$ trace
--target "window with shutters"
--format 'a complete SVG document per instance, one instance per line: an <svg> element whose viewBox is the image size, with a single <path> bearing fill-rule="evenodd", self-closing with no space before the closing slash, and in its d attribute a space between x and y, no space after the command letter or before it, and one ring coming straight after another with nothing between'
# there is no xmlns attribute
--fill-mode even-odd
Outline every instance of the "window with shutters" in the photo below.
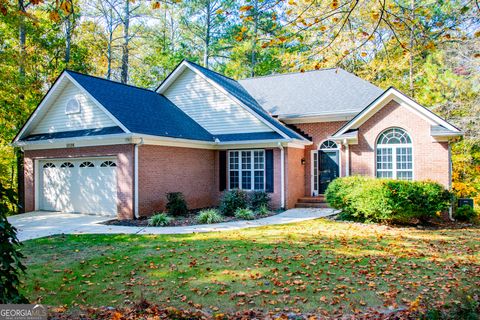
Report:
<svg viewBox="0 0 480 320"><path fill-rule="evenodd" d="M265 150L233 150L228 152L228 176L229 184L228 182L229 189L256 190L265 190Z"/></svg>

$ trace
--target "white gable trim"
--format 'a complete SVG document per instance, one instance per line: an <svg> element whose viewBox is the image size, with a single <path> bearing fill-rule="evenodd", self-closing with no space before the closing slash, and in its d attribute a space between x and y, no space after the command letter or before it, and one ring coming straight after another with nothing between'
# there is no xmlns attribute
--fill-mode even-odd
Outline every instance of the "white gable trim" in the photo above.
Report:
<svg viewBox="0 0 480 320"><path fill-rule="evenodd" d="M231 100L235 103L239 105L258 119L263 123L286 139L290 139L290 137L277 128L265 119L259 115L253 110L231 94L215 82L206 76L201 72L194 67L189 64L188 61L183 61L162 83L157 90L158 93L163 94L174 81L181 75L183 71L187 68L192 71L210 84L225 95Z"/></svg>
<svg viewBox="0 0 480 320"><path fill-rule="evenodd" d="M388 103L393 100L401 105L409 108L430 123L440 125L447 129L457 133L461 133L460 130L432 112L419 104L395 88L391 87L375 100L348 123L333 135L332 137L340 136L350 129L357 129L369 119L373 115L381 109Z"/></svg>
<svg viewBox="0 0 480 320"><path fill-rule="evenodd" d="M65 81L69 81L77 87L103 111L116 124L127 133L131 132L117 119L102 105L86 90L66 72L64 70L62 73L37 107L15 138L13 142L14 145L20 140L32 125L36 124L36 122L42 119L38 116L43 113L44 113L44 109L50 107L52 100L54 100L59 96L55 96L55 93L58 89Z"/></svg>

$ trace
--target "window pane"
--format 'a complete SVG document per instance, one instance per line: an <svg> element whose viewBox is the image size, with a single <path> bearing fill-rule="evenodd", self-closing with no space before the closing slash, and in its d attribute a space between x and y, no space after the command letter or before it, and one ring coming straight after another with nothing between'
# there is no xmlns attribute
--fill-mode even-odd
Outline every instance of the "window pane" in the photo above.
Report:
<svg viewBox="0 0 480 320"><path fill-rule="evenodd" d="M264 190L264 172L262 171L255 171L254 176L254 190Z"/></svg>
<svg viewBox="0 0 480 320"><path fill-rule="evenodd" d="M397 172L397 178L400 180L412 180L413 176L413 175L412 171L401 171Z"/></svg>
<svg viewBox="0 0 480 320"><path fill-rule="evenodd" d="M408 147L404 148L397 148L396 153L397 151L397 169L404 170L412 169L412 148Z"/></svg>
<svg viewBox="0 0 480 320"><path fill-rule="evenodd" d="M393 176L393 172L391 171L377 171L377 178L392 178Z"/></svg>
<svg viewBox="0 0 480 320"><path fill-rule="evenodd" d="M230 171L229 176L230 185L230 189L238 189L239 187L239 172L237 171Z"/></svg>
<svg viewBox="0 0 480 320"><path fill-rule="evenodd" d="M251 171L243 171L242 174L242 189L252 189L251 182Z"/></svg>
<svg viewBox="0 0 480 320"><path fill-rule="evenodd" d="M251 168L251 152L249 151L242 151L242 170L250 170Z"/></svg>
<svg viewBox="0 0 480 320"><path fill-rule="evenodd" d="M264 168L264 152L262 151L254 151L254 169L257 170L263 170Z"/></svg>
<svg viewBox="0 0 480 320"><path fill-rule="evenodd" d="M391 170L393 167L393 162L392 151L394 151L390 148L378 148L377 151L377 170Z"/></svg>
<svg viewBox="0 0 480 320"><path fill-rule="evenodd" d="M238 170L239 168L239 152L237 151L233 152L230 152L229 155L230 170Z"/></svg>

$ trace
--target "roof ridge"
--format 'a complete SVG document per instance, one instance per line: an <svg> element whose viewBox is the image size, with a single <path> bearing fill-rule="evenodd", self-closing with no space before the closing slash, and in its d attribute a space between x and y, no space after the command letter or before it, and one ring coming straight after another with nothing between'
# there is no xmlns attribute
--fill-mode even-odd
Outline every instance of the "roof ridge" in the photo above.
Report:
<svg viewBox="0 0 480 320"><path fill-rule="evenodd" d="M313 72L317 72L330 70L337 69L350 73L342 68L336 67L329 67L331 68L313 69L315 70L298 71L294 72L280 73L267 75L250 77L239 79L239 81L247 80L251 80L263 78L274 77L284 76L297 74L301 74Z"/></svg>
<svg viewBox="0 0 480 320"><path fill-rule="evenodd" d="M155 91L147 88L144 88L129 84L128 84L113 80L104 78L99 76L96 76L79 72L68 69L65 69L64 71L73 73L84 76L101 80L109 82L120 85L131 87L137 89L144 90L150 92L156 93Z"/></svg>
<svg viewBox="0 0 480 320"><path fill-rule="evenodd" d="M207 68L200 65L196 63L186 59L184 60L188 63L194 64L193 65L201 68L212 72L226 79L237 82L238 84L238 80L232 78L218 72L212 69Z"/></svg>

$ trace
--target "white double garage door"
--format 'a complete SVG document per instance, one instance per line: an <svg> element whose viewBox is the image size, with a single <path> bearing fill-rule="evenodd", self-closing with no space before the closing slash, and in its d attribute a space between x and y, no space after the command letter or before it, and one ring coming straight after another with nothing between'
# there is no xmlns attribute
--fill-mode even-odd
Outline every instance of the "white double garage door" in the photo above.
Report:
<svg viewBox="0 0 480 320"><path fill-rule="evenodd" d="M53 211L71 212L95 214L113 216L117 215L117 164L115 158L101 158L56 159L40 160L38 164L39 171L37 189L38 201L38 209L42 210Z"/></svg>

